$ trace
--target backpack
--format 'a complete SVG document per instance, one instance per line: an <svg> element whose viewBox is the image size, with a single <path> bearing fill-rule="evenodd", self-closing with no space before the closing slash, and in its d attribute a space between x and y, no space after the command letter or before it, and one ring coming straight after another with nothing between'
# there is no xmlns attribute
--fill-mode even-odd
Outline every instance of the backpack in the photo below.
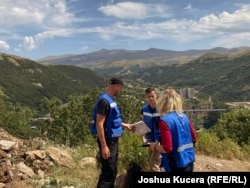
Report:
<svg viewBox="0 0 250 188"><path fill-rule="evenodd" d="M139 166L136 162L132 162L132 163L129 168L128 167L126 179L127 185L128 188L135 188L136 186L134 176L135 178L135 173L141 172L142 169L141 166Z"/></svg>

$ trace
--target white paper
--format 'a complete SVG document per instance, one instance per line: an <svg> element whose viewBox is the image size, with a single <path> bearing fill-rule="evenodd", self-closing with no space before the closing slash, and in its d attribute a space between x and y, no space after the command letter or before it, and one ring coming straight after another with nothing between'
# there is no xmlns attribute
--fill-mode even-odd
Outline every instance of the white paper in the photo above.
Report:
<svg viewBox="0 0 250 188"><path fill-rule="evenodd" d="M136 127L135 133L142 136L143 135L149 132L151 132L150 128L148 128L146 124L142 121L138 121L140 122L137 122L131 125Z"/></svg>

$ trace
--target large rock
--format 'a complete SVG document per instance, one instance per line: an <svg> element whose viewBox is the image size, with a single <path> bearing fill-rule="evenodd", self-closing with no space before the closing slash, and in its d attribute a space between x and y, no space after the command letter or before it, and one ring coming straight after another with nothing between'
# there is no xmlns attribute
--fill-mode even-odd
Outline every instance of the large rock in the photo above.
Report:
<svg viewBox="0 0 250 188"><path fill-rule="evenodd" d="M75 163L71 156L67 151L59 149L59 148L52 147L48 147L46 151L47 151L48 154L57 165L66 167L71 168L75 167Z"/></svg>

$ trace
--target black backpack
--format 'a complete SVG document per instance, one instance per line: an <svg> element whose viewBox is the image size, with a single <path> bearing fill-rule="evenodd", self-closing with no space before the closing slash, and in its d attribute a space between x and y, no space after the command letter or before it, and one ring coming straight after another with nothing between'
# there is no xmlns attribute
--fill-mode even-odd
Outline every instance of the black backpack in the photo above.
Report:
<svg viewBox="0 0 250 188"><path fill-rule="evenodd" d="M141 172L142 168L137 163L133 162L132 163L128 169L127 171L127 175L126 179L127 185L128 188L134 188L136 187L134 176L135 178L135 173Z"/></svg>

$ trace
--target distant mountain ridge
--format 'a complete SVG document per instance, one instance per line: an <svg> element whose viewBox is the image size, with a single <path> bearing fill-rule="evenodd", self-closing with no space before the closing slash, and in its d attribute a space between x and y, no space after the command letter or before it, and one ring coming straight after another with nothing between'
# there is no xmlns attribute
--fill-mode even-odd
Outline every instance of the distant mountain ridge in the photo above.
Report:
<svg viewBox="0 0 250 188"><path fill-rule="evenodd" d="M173 58L184 56L199 56L203 54L212 52L219 53L239 53L248 50L250 50L250 47L244 47L232 48L228 49L228 48L217 47L212 49L204 50L192 50L180 51L166 50L154 48L151 48L147 50L134 50L116 49L112 50L102 49L98 51L93 52L84 54L68 54L57 56L50 56L42 58L35 60L38 62L44 62L46 61L57 64L63 64L67 62L65 61L71 61L67 63L77 64L91 61L95 62L100 61L105 61L111 59L126 59L133 60L142 59Z"/></svg>
<svg viewBox="0 0 250 188"><path fill-rule="evenodd" d="M132 50L116 49L112 50L102 49L101 50L89 53L76 55L67 55L48 57L37 60L37 62L44 64L64 64L77 66L91 69L99 73L104 74L115 74L124 75L133 73L137 72L138 68L146 68L156 66L177 64L181 64L186 63L197 58L202 55L209 53L220 53L225 54L240 53L245 51L250 50L250 47L246 47L242 47L234 48L225 48L219 47L206 50L196 50L176 51L151 48L147 50Z"/></svg>
<svg viewBox="0 0 250 188"><path fill-rule="evenodd" d="M95 70L66 64L56 64L46 63L42 64L29 59L3 53L0 53L0 95L4 95L13 101L30 106L39 105L37 101L54 97L64 100L70 95L76 95L81 94L96 88L104 88L106 82L107 76L117 75L133 86L146 87L150 85L156 85L156 87L173 87L177 89L182 88L191 87L202 93L210 96L219 103L239 101L250 101L250 51L248 47L232 49L216 48L217 53L214 52L206 53L187 62L187 59L191 57L190 55L186 60L184 55L177 60L168 60L167 62L160 59L140 59L130 60L126 59L105 61L96 64ZM123 53L123 50L111 51L102 50L102 52L94 52L102 56L107 53ZM156 49L149 49L147 54L153 53L157 53L161 54L163 51ZM95 58L100 60L100 57Z"/></svg>
<svg viewBox="0 0 250 188"><path fill-rule="evenodd" d="M129 78L132 80L140 79L147 83L153 83L164 87L185 88L183 87L194 88L200 92L212 97L214 102L216 101L215 105L223 101L224 102L229 101L233 102L242 101L250 101L250 50L242 53L228 54L208 53L203 55L198 58L193 60L188 63L180 65L162 66L156 66L151 68L145 69L137 73L137 75L131 75Z"/></svg>
<svg viewBox="0 0 250 188"><path fill-rule="evenodd" d="M34 60L37 61L41 61L46 60L44 61L48 60L51 60L59 58L58 57L62 58L71 57L69 56L73 56L76 54L63 54L65 55L55 56L48 56L40 59Z"/></svg>

